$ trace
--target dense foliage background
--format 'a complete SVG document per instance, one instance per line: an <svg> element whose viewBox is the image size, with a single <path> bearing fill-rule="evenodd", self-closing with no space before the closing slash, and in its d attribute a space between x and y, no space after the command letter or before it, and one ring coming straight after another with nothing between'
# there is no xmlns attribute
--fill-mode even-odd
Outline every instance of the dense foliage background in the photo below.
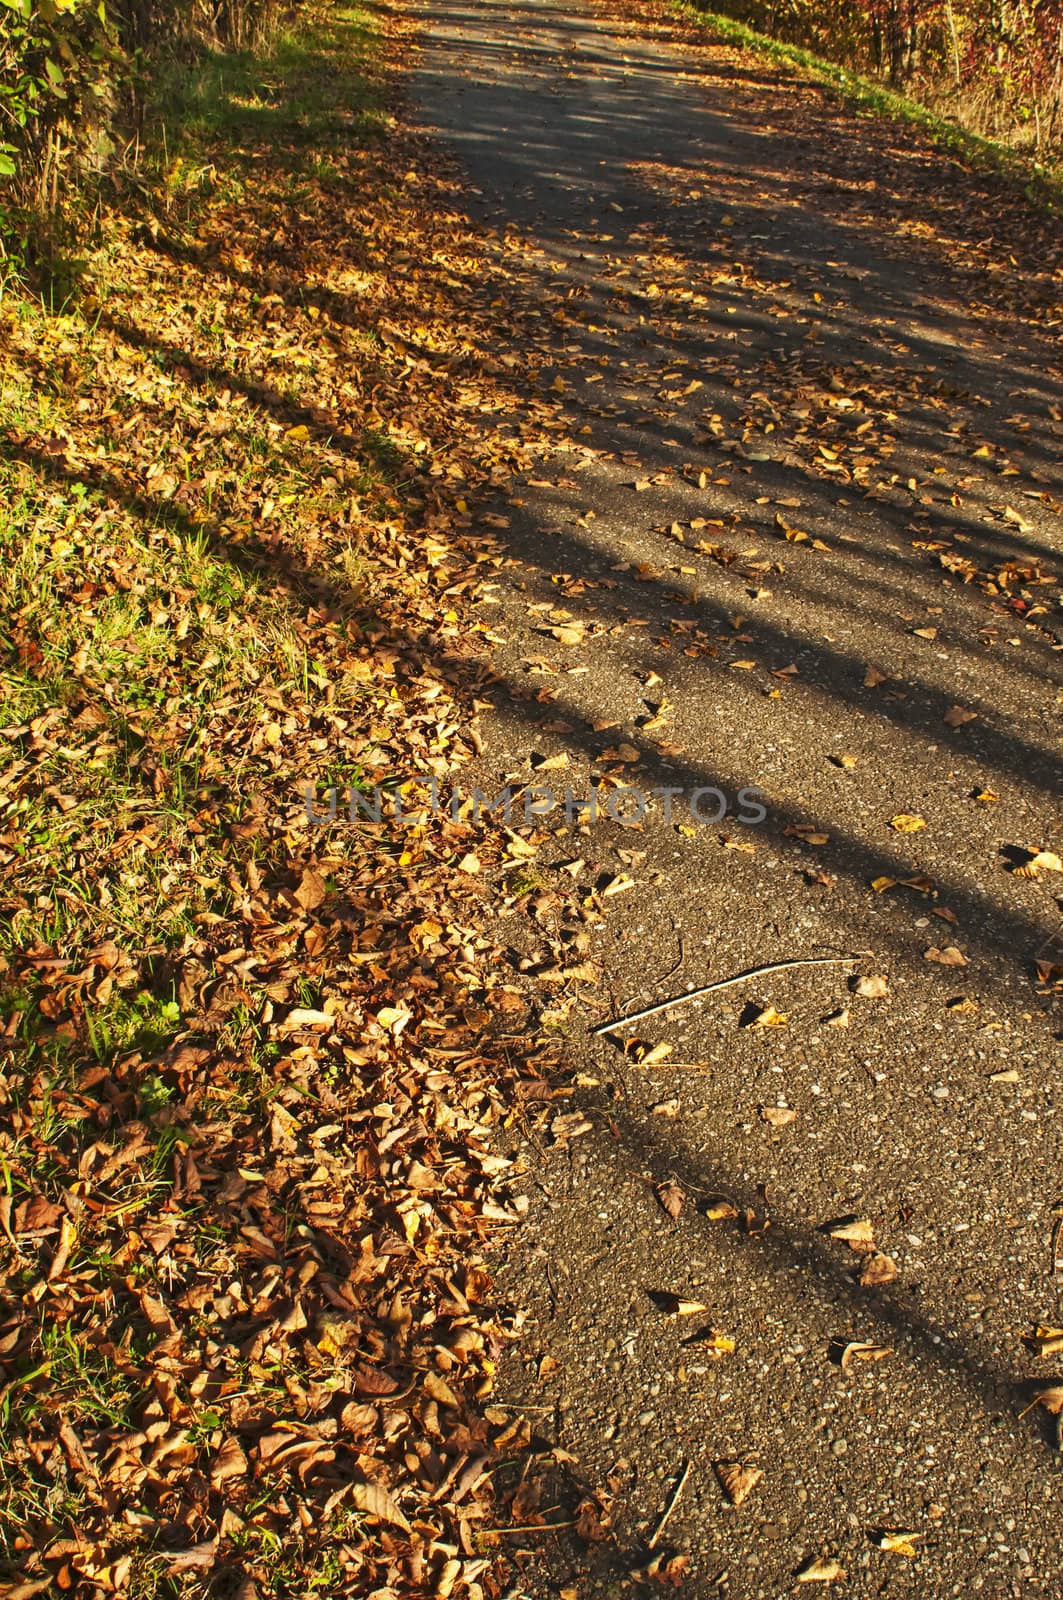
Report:
<svg viewBox="0 0 1063 1600"><path fill-rule="evenodd" d="M1063 140L1063 3L1059 0L727 0L721 9L767 34L810 49L855 70L888 79L977 132L1047 154Z"/></svg>
<svg viewBox="0 0 1063 1600"><path fill-rule="evenodd" d="M6 277L63 243L90 218L103 174L135 174L144 144L145 108L155 105L172 67L204 51L250 51L264 45L284 14L283 0L0 0L0 265ZM1031 152L1042 161L1054 163L1063 145L1063 0L720 0L727 15L785 43L805 47L847 68L894 85L969 129Z"/></svg>
<svg viewBox="0 0 1063 1600"><path fill-rule="evenodd" d="M105 172L118 156L137 148L145 97L173 60L202 49L245 50L261 46L282 15L280 0L0 0L0 214L0 244L9 263L29 234L36 246L54 227L73 188L88 198L93 176Z"/></svg>

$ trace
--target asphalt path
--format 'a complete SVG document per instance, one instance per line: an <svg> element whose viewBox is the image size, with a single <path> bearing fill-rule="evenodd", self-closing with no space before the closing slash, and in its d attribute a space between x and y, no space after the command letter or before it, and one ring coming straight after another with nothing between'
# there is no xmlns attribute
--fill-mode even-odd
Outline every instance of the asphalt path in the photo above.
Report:
<svg viewBox="0 0 1063 1600"><path fill-rule="evenodd" d="M490 620L498 679L479 775L485 784L539 785L539 856L501 889L493 915L565 1061L557 1117L520 1148L528 1210L503 1276L528 1323L499 1383L594 1504L603 1539L558 1532L520 1565L516 1594L611 1593L654 1561L695 1595L778 1596L810 1562L838 1563L837 1593L937 1596L1058 1594L1061 1482L1054 1413L1030 1399L1063 1375L1063 1356L1039 1355L1034 1329L1063 1323L1054 1246L1060 1175L1060 873L1026 866L1036 851L1063 852L1059 805L1063 668L1059 235L1033 210L902 126L864 118L804 81L649 12L625 18L595 5L428 3L413 93L420 120L462 173L468 205L507 262L514 292L499 325L498 360L535 353L535 391L485 427L544 426L556 451L489 508L504 557ZM681 1005L611 1036L591 1033L602 1021L751 969L812 958ZM736 1508L720 1479L736 1461L764 1474ZM623 822L580 809L594 787ZM916 1533L913 1556L887 1547L891 1529ZM649 1542L681 1478L665 1534ZM677 1315L668 1295L704 1308Z"/></svg>

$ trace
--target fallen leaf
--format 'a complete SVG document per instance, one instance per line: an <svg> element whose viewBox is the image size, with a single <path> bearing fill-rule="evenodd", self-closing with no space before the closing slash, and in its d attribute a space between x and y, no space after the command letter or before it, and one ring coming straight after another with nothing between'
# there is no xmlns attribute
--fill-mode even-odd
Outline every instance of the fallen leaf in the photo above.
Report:
<svg viewBox="0 0 1063 1600"><path fill-rule="evenodd" d="M924 960L949 967L964 967L968 965L967 959L956 946L948 946L943 948L931 947L924 952Z"/></svg>
<svg viewBox="0 0 1063 1600"><path fill-rule="evenodd" d="M830 1237L848 1244L855 1251L865 1253L874 1248L874 1239L873 1226L870 1220L862 1218L845 1219L827 1227L827 1231Z"/></svg>
<svg viewBox="0 0 1063 1600"><path fill-rule="evenodd" d="M400 1508L388 1491L378 1484L369 1482L352 1484L349 1493L350 1502L357 1510L398 1527L407 1533L411 1532L410 1525Z"/></svg>
<svg viewBox="0 0 1063 1600"><path fill-rule="evenodd" d="M317 870L311 867L305 870L298 886L294 893L294 898L305 911L312 911L326 898L327 889L325 881Z"/></svg>
<svg viewBox="0 0 1063 1600"><path fill-rule="evenodd" d="M889 826L895 831L908 834L922 830L927 826L924 818L916 814L900 813L891 818Z"/></svg>
<svg viewBox="0 0 1063 1600"><path fill-rule="evenodd" d="M685 1346L696 1345L698 1353L713 1359L718 1359L735 1352L736 1344L734 1339L714 1328L710 1328L696 1333L683 1340Z"/></svg>
<svg viewBox="0 0 1063 1600"><path fill-rule="evenodd" d="M1043 1359L1063 1353L1063 1329L1039 1324L1027 1341L1034 1349L1036 1354Z"/></svg>
<svg viewBox="0 0 1063 1600"><path fill-rule="evenodd" d="M1028 852L1028 859L1013 870L1016 876L1031 878L1036 878L1043 872L1063 872L1063 860L1053 852L1043 850L1036 852Z"/></svg>
<svg viewBox="0 0 1063 1600"><path fill-rule="evenodd" d="M852 984L852 991L855 995L865 998L882 998L889 994L888 980L882 974L858 977Z"/></svg>
<svg viewBox="0 0 1063 1600"><path fill-rule="evenodd" d="M821 846L830 842L830 834L808 824L791 824L784 829L785 835L797 838L809 846Z"/></svg>
<svg viewBox="0 0 1063 1600"><path fill-rule="evenodd" d="M922 1532L898 1531L884 1532L876 1538L875 1543L877 1548L909 1558L914 1558L917 1553L914 1547L914 1542L926 1536Z"/></svg>
<svg viewBox="0 0 1063 1600"><path fill-rule="evenodd" d="M700 1314L704 1313L708 1308L704 1303L683 1298L666 1292L654 1293L651 1297L659 1310L669 1317L682 1317Z"/></svg>
<svg viewBox="0 0 1063 1600"><path fill-rule="evenodd" d="M731 1505L737 1507L743 1503L764 1476L763 1470L739 1461L723 1461L714 1463L714 1471Z"/></svg>
<svg viewBox="0 0 1063 1600"><path fill-rule="evenodd" d="M892 1257L876 1250L867 1259L859 1275L859 1284L864 1287L878 1287L894 1281L898 1275L898 1269Z"/></svg>
<svg viewBox="0 0 1063 1600"><path fill-rule="evenodd" d="M977 719L978 714L957 705L953 705L945 713L943 719L946 724L953 728L958 728L972 721Z"/></svg>
<svg viewBox="0 0 1063 1600"><path fill-rule="evenodd" d="M756 1012L748 1022L744 1022L743 1026L751 1028L776 1027L782 1027L788 1025L788 1019L786 1015L778 1012L773 1006L769 1005Z"/></svg>
<svg viewBox="0 0 1063 1600"><path fill-rule="evenodd" d="M778 1128L784 1127L796 1120L798 1114L796 1110L786 1107L765 1105L760 1108L759 1114L764 1121L773 1127Z"/></svg>
<svg viewBox="0 0 1063 1600"><path fill-rule="evenodd" d="M854 1361L869 1362L877 1362L893 1354L893 1348L871 1342L861 1341L851 1341L844 1346L840 1358L840 1367L848 1375Z"/></svg>
<svg viewBox="0 0 1063 1600"><path fill-rule="evenodd" d="M824 1582L842 1581L846 1575L838 1562L832 1558L817 1558L799 1569L795 1576L798 1583Z"/></svg>
<svg viewBox="0 0 1063 1600"><path fill-rule="evenodd" d="M250 1470L248 1461L236 1438L227 1438L210 1464L208 1475L213 1487L218 1488L231 1479L244 1476Z"/></svg>
<svg viewBox="0 0 1063 1600"><path fill-rule="evenodd" d="M674 1220L680 1215L686 1200L686 1193L676 1182L660 1183L655 1191L658 1200L665 1212Z"/></svg>
<svg viewBox="0 0 1063 1600"><path fill-rule="evenodd" d="M1059 1416L1063 1413L1063 1384L1054 1384L1046 1387L1036 1392L1028 1405L1019 1416L1023 1417L1036 1406L1040 1405L1052 1415Z"/></svg>

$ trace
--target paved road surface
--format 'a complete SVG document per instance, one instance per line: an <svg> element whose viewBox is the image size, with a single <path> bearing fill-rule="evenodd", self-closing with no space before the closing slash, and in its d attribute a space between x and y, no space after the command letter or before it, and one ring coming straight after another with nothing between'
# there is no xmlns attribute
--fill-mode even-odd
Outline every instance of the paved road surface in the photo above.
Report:
<svg viewBox="0 0 1063 1600"><path fill-rule="evenodd" d="M610 1507L617 1545L560 1544L528 1567L518 1593L617 1592L688 1461L692 1471L658 1549L690 1556L687 1593L781 1595L810 1559L838 1559L852 1595L1058 1594L1061 1475L1048 1412L1017 1417L1032 1389L1063 1373L1063 1358L1039 1358L1021 1336L1063 1318L1050 1252L1061 1174L1059 1002L1037 990L1034 959L1061 961L1059 875L1017 876L1023 850L1060 849L1061 563L1058 234L898 126L866 121L753 58L647 20L638 27L588 3L428 4L415 99L468 178L470 204L510 261L515 286L497 351L537 350L538 387L498 428L547 412L559 450L539 474L498 497L507 561L491 616L504 691L486 723L485 781L537 781L586 797L592 778L681 791L633 827L545 818L540 862L510 882L497 925L528 968L565 967L575 978L537 986L575 1086L548 1150L527 1144L529 1217L506 1268L511 1295L530 1310L528 1332L502 1385ZM887 978L884 998L851 994L847 969L813 965L768 975L626 1030L644 1042L629 1054L587 1030L604 1017L764 963L868 950L855 975ZM749 1460L765 1474L742 1507L728 1508L712 1463ZM847 1215L873 1224L874 1262L823 1229ZM853 1339L893 1352L842 1371L834 1342ZM891 1527L921 1533L915 1560L876 1547ZM766 822L740 823L740 790L763 790ZM660 1294L703 1302L705 1312L669 1318ZM671 1183L687 1197L672 1219L654 1191ZM712 1328L735 1339L733 1354L713 1352ZM661 1043L672 1051L640 1067L634 1055ZM743 1027L770 1006L787 1022ZM594 898L618 874L634 887Z"/></svg>

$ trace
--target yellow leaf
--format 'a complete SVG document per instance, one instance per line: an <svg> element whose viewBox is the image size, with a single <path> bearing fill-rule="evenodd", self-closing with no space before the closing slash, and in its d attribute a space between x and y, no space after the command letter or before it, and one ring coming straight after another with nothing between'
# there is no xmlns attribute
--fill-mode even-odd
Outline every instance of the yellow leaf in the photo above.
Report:
<svg viewBox="0 0 1063 1600"><path fill-rule="evenodd" d="M788 1017L784 1014L778 1012L772 1005L763 1008L746 1026L753 1028L768 1027L781 1027L788 1025Z"/></svg>
<svg viewBox="0 0 1063 1600"><path fill-rule="evenodd" d="M910 1558L914 1557L917 1553L913 1542L925 1536L920 1532L895 1531L883 1534L878 1541L878 1548Z"/></svg>
<svg viewBox="0 0 1063 1600"><path fill-rule="evenodd" d="M895 831L903 833L914 833L926 827L926 820L919 815L902 813L894 816L890 822L890 827Z"/></svg>
<svg viewBox="0 0 1063 1600"><path fill-rule="evenodd" d="M844 1570L834 1558L818 1558L801 1568L796 1576L796 1581L800 1583L821 1582L833 1582L842 1580L845 1576Z"/></svg>

